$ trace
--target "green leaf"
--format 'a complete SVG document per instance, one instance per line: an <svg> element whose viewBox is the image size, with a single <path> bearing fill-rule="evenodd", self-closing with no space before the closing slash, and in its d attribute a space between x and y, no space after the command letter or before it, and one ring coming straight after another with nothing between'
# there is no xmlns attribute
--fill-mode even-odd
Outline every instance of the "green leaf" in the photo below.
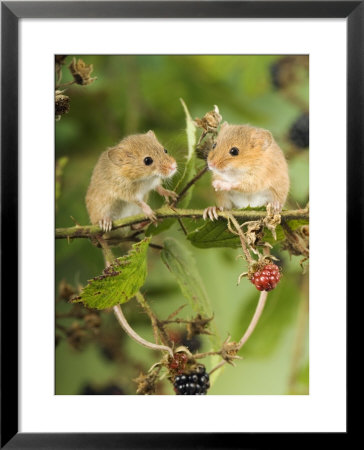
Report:
<svg viewBox="0 0 364 450"><path fill-rule="evenodd" d="M166 266L176 278L184 295L189 301L192 308L196 313L207 315L211 314L208 297L197 269L195 260L188 250L179 242L172 238L165 238L163 245L163 249L161 253L161 257Z"/></svg>
<svg viewBox="0 0 364 450"><path fill-rule="evenodd" d="M225 219L220 219L213 222L211 221L207 222L192 232L188 233L187 238L195 247L202 248L217 248L221 247L238 248L241 246L239 237L231 233L227 228L227 223ZM265 228L263 240L273 245L277 244L285 239L283 228L279 224L276 228L277 239L275 240L271 232ZM308 224L307 220L304 219L300 220L292 220L287 222L291 229L294 230L303 225ZM239 224L243 223L240 219Z"/></svg>
<svg viewBox="0 0 364 450"><path fill-rule="evenodd" d="M104 269L103 274L88 281L88 283L83 289L80 296L74 299L73 302L82 302L86 307L99 310L113 307L118 304L126 303L136 294L143 285L145 281L147 273L147 250L150 242L150 238L146 238L139 242L133 245L131 250L125 255L114 260L111 265Z"/></svg>
<svg viewBox="0 0 364 450"><path fill-rule="evenodd" d="M235 235L228 231L227 226L227 220L220 219L214 222L210 221L206 222L206 223L192 232L188 233L187 238L193 245L199 248L211 248L222 247L237 248L241 246L239 238Z"/></svg>
<svg viewBox="0 0 364 450"><path fill-rule="evenodd" d="M194 258L184 246L173 238L165 238L161 255L162 260L170 271L175 277L180 287L183 294L188 301L191 307L196 313L206 317L211 317L212 312L209 300ZM216 330L212 329L214 336L212 336L213 345L217 348L219 344L218 336L216 334Z"/></svg>
<svg viewBox="0 0 364 450"><path fill-rule="evenodd" d="M57 160L56 164L55 177L55 196L56 210L57 208L57 202L61 195L61 189L63 173L64 169L68 162L68 157L62 157Z"/></svg>
<svg viewBox="0 0 364 450"><path fill-rule="evenodd" d="M177 181L173 189L177 193L181 191L184 187L196 174L196 156L195 152L196 140L196 132L197 128L182 98L180 99L186 115L186 124L187 146L188 149L184 169L181 177ZM146 236L153 236L162 233L171 227L176 222L172 219L167 219L156 226L153 224L149 225L146 231ZM194 187L193 185L187 192L186 194L178 204L178 208L185 208L189 205Z"/></svg>
<svg viewBox="0 0 364 450"><path fill-rule="evenodd" d="M187 146L188 149L184 171L181 177L178 181L175 187L175 192L180 192L184 187L193 177L196 173L196 155L195 151L196 141L196 132L197 128L193 120L183 99L180 99L182 105L185 113L186 119L186 124ZM190 201L192 196L193 186L192 186L184 197L179 203L179 208L186 208Z"/></svg>

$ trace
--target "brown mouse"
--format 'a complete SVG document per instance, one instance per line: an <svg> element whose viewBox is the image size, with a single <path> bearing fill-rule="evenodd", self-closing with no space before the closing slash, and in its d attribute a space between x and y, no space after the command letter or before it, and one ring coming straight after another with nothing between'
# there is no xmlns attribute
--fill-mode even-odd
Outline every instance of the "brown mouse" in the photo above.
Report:
<svg viewBox="0 0 364 450"><path fill-rule="evenodd" d="M107 150L102 153L93 171L86 197L86 204L92 225L97 224L105 231L110 231L112 227L112 221L137 214L144 213L151 221L156 221L156 217L153 211L146 202L149 192L154 189L162 196L176 200L178 196L174 192L163 188L161 184L162 179L169 178L176 174L177 164L174 158L170 156L165 148L158 141L153 131L149 130L146 134L135 134L124 138L114 147Z"/></svg>
<svg viewBox="0 0 364 450"><path fill-rule="evenodd" d="M226 209L265 206L270 203L276 211L281 211L287 197L289 189L289 179L287 162L282 151L269 131L248 125L230 125L225 122L222 126L214 144L207 158L208 167L213 172L212 185L216 192L217 206L205 208L204 219L208 216L213 220L218 218L217 208L221 210Z"/></svg>

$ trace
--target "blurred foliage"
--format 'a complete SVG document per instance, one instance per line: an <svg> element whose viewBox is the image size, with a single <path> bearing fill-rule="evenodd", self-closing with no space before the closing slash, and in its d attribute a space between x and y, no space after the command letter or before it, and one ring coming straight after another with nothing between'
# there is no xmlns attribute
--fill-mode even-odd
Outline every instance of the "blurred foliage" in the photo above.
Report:
<svg viewBox="0 0 364 450"><path fill-rule="evenodd" d="M309 162L308 149L297 148L289 137L289 130L308 109L308 66L306 57L263 56L128 56L72 55L65 59L61 83L69 83L74 79L67 68L74 56L93 66L93 74L98 79L88 86L74 85L64 88L71 101L70 111L56 123L56 160L60 162L56 178L57 190L56 227L74 226L73 217L80 225L89 223L84 199L92 171L100 153L129 134L154 130L158 138L178 162L180 174L185 169L187 150L185 113L179 99L184 99L193 118L202 116L217 104L224 121L231 123L247 123L269 129L287 156L291 180L291 189L286 208L302 207L308 202L309 188L308 180ZM100 392L135 394L136 386L132 380L155 363L159 355L140 346L126 336L109 310L100 312L101 327L92 334L84 334L85 344L82 351L72 346L67 338L67 327L75 326L81 319L65 317L73 306L59 294L58 285L65 279L77 292L90 279L103 272L104 264L101 251L86 239L56 240L56 303L57 323L62 323L64 327L57 328L56 367L56 394L78 394L91 392L91 388ZM285 273L277 289L269 294L266 308L256 330L240 353L245 358L234 367L224 367L208 394L308 394L308 338L307 321L302 321L303 302L308 302L308 275L303 275L299 262L303 258L290 256L276 245L273 251ZM220 336L224 338L230 333L233 339L240 339L254 311L258 297L256 289L246 279L237 287L237 278L242 269L242 260L236 260L239 250L228 248L197 249L183 236L178 221L169 223L170 228L152 237L152 242L161 245L165 239L173 237L193 255L214 313L214 321ZM162 319L188 302L180 290L175 278L162 261L158 249L148 248L148 276L142 290L155 313ZM142 337L153 341L153 332L148 318L134 300L123 306L127 319ZM208 172L195 185L190 207L203 208L215 203ZM170 383L164 382L158 386L157 394L173 394ZM161 206L164 200L153 192L150 197L151 207ZM197 221L186 219L183 224L189 232L196 228ZM210 349L209 336L201 336L202 352ZM180 312L179 317L191 318L193 311L187 306ZM124 255L131 247L126 245L115 252L116 256ZM204 361L208 370L217 362L207 357ZM279 84L276 70L290 70L287 76L280 75ZM197 171L203 167L203 161L197 160ZM182 324L174 330L183 334ZM292 381L293 366L296 375Z"/></svg>

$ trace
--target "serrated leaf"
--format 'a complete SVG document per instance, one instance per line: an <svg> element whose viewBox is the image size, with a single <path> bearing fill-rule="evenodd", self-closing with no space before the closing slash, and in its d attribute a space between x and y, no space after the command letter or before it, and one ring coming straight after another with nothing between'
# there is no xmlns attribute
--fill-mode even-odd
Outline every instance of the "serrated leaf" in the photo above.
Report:
<svg viewBox="0 0 364 450"><path fill-rule="evenodd" d="M209 221L192 232L188 233L187 238L195 247L202 248L218 248L222 247L233 248L238 248L241 246L239 237L231 233L227 228L227 223L225 219L220 219L213 222ZM271 232L267 229L264 230L264 236L263 241L270 243L271 245L275 245L285 239L283 228L279 224L276 228L277 239L275 240ZM308 220L303 219L299 220L292 220L287 222L291 229L294 230L303 225L307 224ZM240 219L238 223L243 223Z"/></svg>
<svg viewBox="0 0 364 450"><path fill-rule="evenodd" d="M222 219L213 222L211 221L207 222L203 225L187 235L187 239L195 246L199 248L211 248L222 247L237 248L241 246L240 241L238 237L227 230L227 221Z"/></svg>
<svg viewBox="0 0 364 450"><path fill-rule="evenodd" d="M162 260L170 271L175 277L179 285L184 296L188 301L191 307L196 313L206 317L211 317L212 312L209 300L194 258L188 250L179 242L172 238L165 238L161 255ZM218 337L215 330L213 329L214 336L210 336L213 344L217 348L219 344Z"/></svg>
<svg viewBox="0 0 364 450"><path fill-rule="evenodd" d="M88 284L83 288L80 296L73 300L73 302L82 302L86 307L100 310L113 307L118 304L126 303L136 294L143 285L145 281L147 273L147 250L150 242L150 238L146 238L139 242L134 244L128 254L114 260L113 263L104 270L103 274L88 281Z"/></svg>

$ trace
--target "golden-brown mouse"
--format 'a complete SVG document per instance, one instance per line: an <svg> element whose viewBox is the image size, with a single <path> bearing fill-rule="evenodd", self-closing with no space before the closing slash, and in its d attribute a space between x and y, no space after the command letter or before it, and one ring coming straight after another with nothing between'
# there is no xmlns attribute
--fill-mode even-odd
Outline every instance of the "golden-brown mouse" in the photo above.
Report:
<svg viewBox="0 0 364 450"><path fill-rule="evenodd" d="M224 123L210 152L207 160L208 166L212 173L212 185L216 192L216 206L206 208L204 212L204 220L209 216L211 220L218 219L217 208L221 210L226 209L264 206L270 203L276 211L281 211L287 197L289 189L289 179L287 162L282 151L274 139L271 133L267 130L247 125L231 125Z"/></svg>
<svg viewBox="0 0 364 450"><path fill-rule="evenodd" d="M171 177L176 173L177 167L176 161L158 141L153 131L148 131L147 133L131 135L123 139L114 147L107 150L102 153L93 171L86 197L86 204L90 219L92 224L98 224L105 231L111 231L113 221L143 212L151 220L156 222L156 217L153 211L147 203L148 193L153 189L166 198L171 197L174 201L178 197L174 192L163 188L161 184L162 180Z"/></svg>

